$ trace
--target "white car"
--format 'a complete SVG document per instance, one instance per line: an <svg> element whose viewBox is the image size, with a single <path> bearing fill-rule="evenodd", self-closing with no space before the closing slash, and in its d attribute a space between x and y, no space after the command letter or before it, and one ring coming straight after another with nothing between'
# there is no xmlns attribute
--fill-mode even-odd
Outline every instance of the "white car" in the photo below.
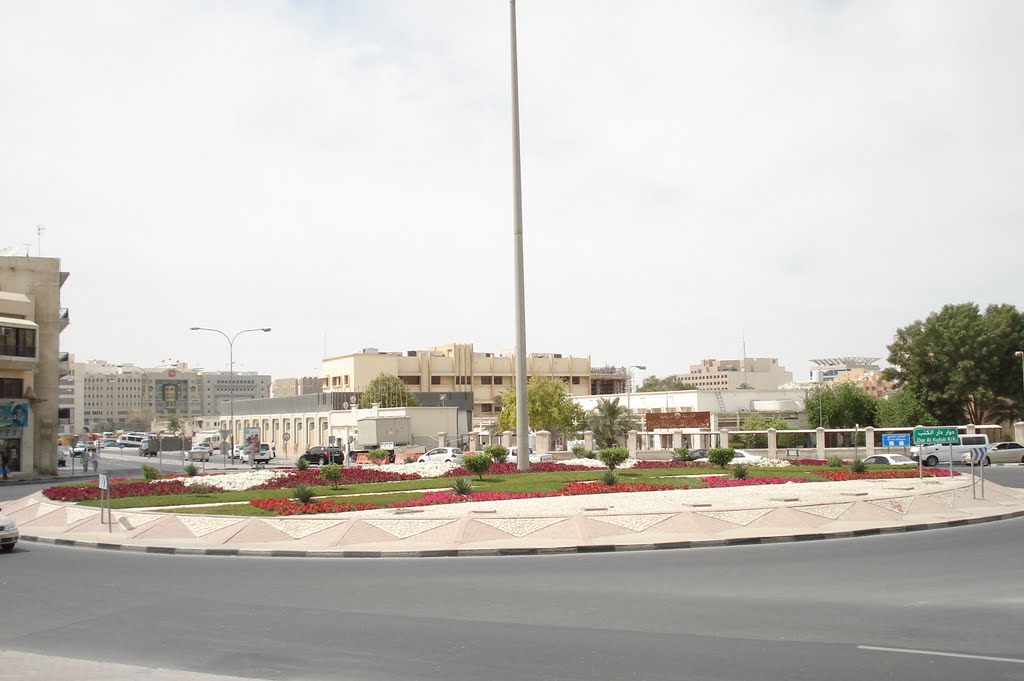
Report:
<svg viewBox="0 0 1024 681"><path fill-rule="evenodd" d="M989 447L984 460L984 465L989 465L993 463L1019 463L1024 464L1024 445L1016 442L1000 442ZM970 464L971 460L971 455L969 451L962 455L961 463L966 464Z"/></svg>
<svg viewBox="0 0 1024 681"><path fill-rule="evenodd" d="M189 461L210 461L214 452L208 445L202 444L196 444L185 455L185 459Z"/></svg>
<svg viewBox="0 0 1024 681"><path fill-rule="evenodd" d="M430 450L418 457L417 463L430 462L452 462L461 463L463 456L463 449L456 447L439 447Z"/></svg>
<svg viewBox="0 0 1024 681"><path fill-rule="evenodd" d="M12 552L20 536L16 523L14 520L4 515L0 515L0 550L7 552Z"/></svg>
<svg viewBox="0 0 1024 681"><path fill-rule="evenodd" d="M737 449L734 452L734 456L729 465L742 463L755 466L764 461L763 457L757 456L745 450ZM704 457L695 459L692 461L695 463L709 463L709 458L705 455Z"/></svg>
<svg viewBox="0 0 1024 681"><path fill-rule="evenodd" d="M243 449L240 454L240 459L242 463L249 463L252 461L256 463L268 463L271 458L271 450L269 444L261 443L259 446L259 452L255 453L251 451L252 445Z"/></svg>
<svg viewBox="0 0 1024 681"><path fill-rule="evenodd" d="M866 458L862 461L866 464L871 465L911 466L918 466L917 462L903 455L876 454Z"/></svg>
<svg viewBox="0 0 1024 681"><path fill-rule="evenodd" d="M535 453L531 447L528 454L530 463L550 462L554 460L552 455L550 453L540 454ZM512 446L509 450L508 457L505 462L512 463L516 463L518 460L518 450L516 446Z"/></svg>

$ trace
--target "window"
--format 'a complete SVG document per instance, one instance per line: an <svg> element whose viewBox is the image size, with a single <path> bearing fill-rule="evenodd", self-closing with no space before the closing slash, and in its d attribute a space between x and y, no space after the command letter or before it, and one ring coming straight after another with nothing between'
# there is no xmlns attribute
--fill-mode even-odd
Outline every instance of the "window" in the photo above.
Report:
<svg viewBox="0 0 1024 681"><path fill-rule="evenodd" d="M579 385L580 383L580 377L578 376L573 376L571 380L572 384L575 385Z"/></svg>
<svg viewBox="0 0 1024 681"><path fill-rule="evenodd" d="M439 376L432 376L431 379L431 385L440 385L441 383L441 377Z"/></svg>
<svg viewBox="0 0 1024 681"><path fill-rule="evenodd" d="M502 385L503 383L503 377L499 376L495 376L494 379L494 385Z"/></svg>
<svg viewBox="0 0 1024 681"><path fill-rule="evenodd" d="M34 358L36 354L36 330L34 329L0 326L0 355L18 357Z"/></svg>
<svg viewBox="0 0 1024 681"><path fill-rule="evenodd" d="M491 385L492 383L492 377L490 376L480 376L480 381L482 385Z"/></svg>
<svg viewBox="0 0 1024 681"><path fill-rule="evenodd" d="M22 379L8 378L0 378L0 398L9 399L17 399L23 397L23 383Z"/></svg>
<svg viewBox="0 0 1024 681"><path fill-rule="evenodd" d="M481 413L493 413L493 405L489 403L483 403L479 406L481 406Z"/></svg>

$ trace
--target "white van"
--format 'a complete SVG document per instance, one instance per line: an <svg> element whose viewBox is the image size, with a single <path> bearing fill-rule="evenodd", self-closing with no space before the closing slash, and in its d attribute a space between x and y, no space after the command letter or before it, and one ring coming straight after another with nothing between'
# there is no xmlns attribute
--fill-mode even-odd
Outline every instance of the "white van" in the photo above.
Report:
<svg viewBox="0 0 1024 681"><path fill-rule="evenodd" d="M123 445L125 447L140 448L144 440L148 439L147 436L140 434L123 434L117 438L117 444L119 447Z"/></svg>
<svg viewBox="0 0 1024 681"><path fill-rule="evenodd" d="M959 434L959 444L949 445L937 445L915 446L910 448L910 457L916 461L923 459L924 466L935 466L941 463L949 464L952 451L952 461L958 464L962 462L963 455L970 452L971 448L980 446L989 447L988 435L982 434Z"/></svg>

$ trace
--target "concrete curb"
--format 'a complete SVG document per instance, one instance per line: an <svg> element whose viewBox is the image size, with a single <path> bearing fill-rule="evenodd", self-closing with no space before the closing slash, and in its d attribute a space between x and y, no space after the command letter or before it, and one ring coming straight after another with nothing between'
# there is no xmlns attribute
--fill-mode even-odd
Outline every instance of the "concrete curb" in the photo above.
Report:
<svg viewBox="0 0 1024 681"><path fill-rule="evenodd" d="M847 531L809 533L779 536L730 538L718 540L700 540L634 544L585 545L541 548L518 547L477 549L442 549L410 551L311 550L307 551L280 549L273 550L151 546L99 542L21 535L22 541L59 546L169 555L190 555L234 557L289 558L412 558L524 556L578 554L707 548L802 542L863 537L952 528L1024 517L1024 510L976 518L966 518L940 522Z"/></svg>

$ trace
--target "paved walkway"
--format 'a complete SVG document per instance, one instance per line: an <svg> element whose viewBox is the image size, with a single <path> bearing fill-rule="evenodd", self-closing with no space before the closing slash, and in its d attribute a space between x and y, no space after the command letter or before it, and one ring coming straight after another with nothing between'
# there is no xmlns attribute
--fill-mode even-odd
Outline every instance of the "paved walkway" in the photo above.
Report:
<svg viewBox="0 0 1024 681"><path fill-rule="evenodd" d="M256 556L321 557L417 557L599 552L797 541L932 529L1024 516L1024 491L987 482L983 493L972 491L972 476L945 478L849 481L593 495L365 511L351 513L272 518L236 517L114 510L112 523L103 523L98 509L47 500L39 493L4 504L4 513L16 519L24 540L63 545L159 553Z"/></svg>

